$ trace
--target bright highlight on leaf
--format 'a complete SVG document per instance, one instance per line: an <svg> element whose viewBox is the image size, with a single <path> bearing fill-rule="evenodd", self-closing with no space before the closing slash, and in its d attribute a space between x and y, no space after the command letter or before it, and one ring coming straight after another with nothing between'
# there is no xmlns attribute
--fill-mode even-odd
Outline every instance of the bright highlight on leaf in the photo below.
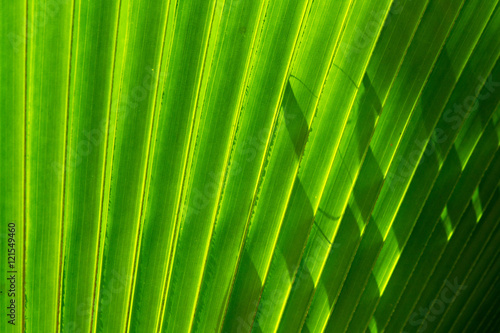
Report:
<svg viewBox="0 0 500 333"><path fill-rule="evenodd" d="M500 252L500 9L499 0L157 0L50 0L0 1L0 252L0 304L3 310L0 332L353 332L499 332Z"/></svg>

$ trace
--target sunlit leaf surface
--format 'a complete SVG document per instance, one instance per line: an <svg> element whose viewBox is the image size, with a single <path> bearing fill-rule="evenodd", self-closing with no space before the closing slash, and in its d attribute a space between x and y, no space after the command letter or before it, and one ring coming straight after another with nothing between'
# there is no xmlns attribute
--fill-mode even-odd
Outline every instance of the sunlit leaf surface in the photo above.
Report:
<svg viewBox="0 0 500 333"><path fill-rule="evenodd" d="M0 296L2 333L181 332L498 332L500 328L500 62L500 5L498 0L341 0L0 0Z"/></svg>

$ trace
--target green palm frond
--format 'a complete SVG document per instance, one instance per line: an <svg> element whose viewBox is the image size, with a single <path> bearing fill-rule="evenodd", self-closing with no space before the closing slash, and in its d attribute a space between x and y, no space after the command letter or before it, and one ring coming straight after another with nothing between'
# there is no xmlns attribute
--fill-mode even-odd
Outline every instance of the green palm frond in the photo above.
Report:
<svg viewBox="0 0 500 333"><path fill-rule="evenodd" d="M0 303L3 309L1 332L499 332L500 150L500 8L498 0L211 0L1 1L0 41L0 250Z"/></svg>

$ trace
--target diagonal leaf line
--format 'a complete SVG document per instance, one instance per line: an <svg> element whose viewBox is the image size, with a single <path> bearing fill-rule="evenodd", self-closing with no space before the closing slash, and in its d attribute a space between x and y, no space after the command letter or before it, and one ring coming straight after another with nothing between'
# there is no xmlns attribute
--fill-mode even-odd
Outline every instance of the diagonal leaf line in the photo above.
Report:
<svg viewBox="0 0 500 333"><path fill-rule="evenodd" d="M320 192L320 199L322 196L324 191L335 160L336 154L339 153L339 148L340 142L345 132L346 126L354 104L357 95L359 91L359 84L356 84L351 77L344 72L339 66L334 63L335 59L334 59L331 64L338 68L347 76L357 89L350 103L349 109L345 118L343 125L342 131L336 147L335 152L329 167L328 173L322 188ZM372 55L375 49L375 43L373 43L372 48L363 67L362 73L365 73L370 61ZM391 3L392 4L392 0L385 12L384 21L388 14ZM382 30L382 26L378 31L377 35L375 39L376 40L378 39ZM292 284L294 283L296 275L296 271L292 279ZM305 250L305 244L302 252L303 254ZM342 31L346 30L344 25ZM352 2L349 10L352 9ZM288 292L287 299L289 295Z"/></svg>
<svg viewBox="0 0 500 333"><path fill-rule="evenodd" d="M343 128L335 149L335 152L332 158L332 162L330 164L327 176L320 192L320 198L321 198L326 187L331 170L335 160L336 155L338 152L342 159L343 160L339 150L339 146L343 135L353 106L356 99L357 94L359 91L359 85L356 84L349 75L343 71L340 67L332 62L331 65L340 69L353 84L357 89L355 94L352 99L351 104L345 118ZM320 232L326 241L331 245L334 243L328 239L324 233L322 229L316 222L315 220L309 229L307 238L309 238L313 225L317 226ZM289 297L291 288L295 281L298 269L296 269L293 274L290 285L287 291L286 300L287 302ZM300 258L302 258L306 248L307 243L306 241L301 252ZM278 321L279 323L283 315L284 307L282 308ZM363 73L368 65L369 60L367 60ZM332 215L327 215L324 213L328 218ZM340 217L336 218L340 220ZM319 199L318 203L321 201ZM349 177L351 178L349 173Z"/></svg>
<svg viewBox="0 0 500 333"><path fill-rule="evenodd" d="M396 209L395 213L392 217L387 231L383 238L385 242L385 240L390 231L392 227L392 224L394 221L400 206L403 198L407 192L410 183L415 173L416 169L416 166L410 176L411 179L407 182L406 189L402 195L400 199L400 202L397 209ZM452 93L455 89L457 83L458 83L459 79L460 78L458 78L454 84L454 86L448 96L447 101L451 98ZM357 308L359 306L359 302L361 298L361 295L357 302L353 312L351 314L351 321L354 314L354 312ZM372 273L375 266L376 261L374 261L372 266L370 270L370 273ZM367 285L367 281L366 281L360 295L363 293ZM465 64L459 76L460 77L462 75L463 71L466 67L466 65ZM441 113L445 110L446 104L444 104L442 109L440 113ZM479 35L481 35L484 31L486 24L483 29ZM437 119L435 126L437 126L439 119ZM391 166L394 159L394 156L392 160L391 158ZM380 255L381 248L380 248L378 252L379 252ZM477 46L477 42L475 46L473 49ZM415 106L418 102L418 100L415 104ZM420 156L419 160L419 162L421 158ZM470 110L467 112L470 113ZM377 257L378 259L378 255L377 253ZM473 52L472 50L471 53ZM463 122L462 125L463 127ZM418 167L418 162L417 165ZM385 179L384 182L385 184Z"/></svg>
<svg viewBox="0 0 500 333"><path fill-rule="evenodd" d="M156 120L160 113L160 110L156 113L156 104L158 96L158 87L160 83L159 77L161 72L161 66L165 41L165 32L167 23L169 4L167 4L167 12L165 18L165 22L159 60L159 64L157 73L155 89L152 95L153 97L152 113L151 118L151 123L148 136L146 158L146 165L144 173L140 202L141 200L140 211L138 217L138 225L137 234L135 238L134 253L132 261L132 270L131 279L132 279L129 291L128 290L129 295L126 307L127 308L125 320L125 332L129 332L130 320L130 316L132 304L134 297L136 278L137 278L136 273L140 251L140 246L142 237L143 218L142 218L146 203L144 200L149 183L150 178L149 169L152 162L149 158L151 154L151 149L153 149L153 155L156 141L153 138L156 134L157 127ZM147 11L149 11L149 5L148 3Z"/></svg>
<svg viewBox="0 0 500 333"><path fill-rule="evenodd" d="M335 45L330 56L328 69L322 81L319 96L316 100L314 105L312 118L309 128L311 128L315 118L320 100L322 96L324 89L332 67L338 54L338 50L343 40L346 27L349 20L351 11L355 0L350 0L349 5L345 13L340 30L336 38ZM303 152L307 143L307 141L302 149L302 153L299 157L299 162L294 171L293 183L287 196L285 207L279 219L279 225L277 234L273 242L273 248L270 261L267 266L263 281L263 286L260 291L259 300L261 299L263 292L265 288L270 266L275 255L277 242L281 233L282 225L287 208L290 203L290 199L295 182L298 180L298 173L303 156ZM253 329L258 312L256 312L252 320L251 327ZM292 285L296 275L296 271L295 269L291 282ZM300 258L303 254L305 250L305 244L301 251ZM282 309L278 321L280 321L283 311ZM312 223L307 233L310 233L312 227ZM346 117L346 122L348 117Z"/></svg>
<svg viewBox="0 0 500 333"><path fill-rule="evenodd" d="M347 115L345 119L340 137L331 163L328 172L325 182L320 193L320 198L322 197L328 181L337 153L339 153L343 163L343 158L339 149L340 143L344 134L347 123L359 90L359 86L344 70L334 63L334 59L331 64L336 67L347 76L347 77L353 84L357 88L356 92L351 101ZM371 57L375 49L375 42L372 46L372 49L369 56L367 56L367 60L364 65L363 73L365 73L368 66L370 62ZM304 315L304 319L302 322L302 326L305 322L305 318L312 302L309 303ZM292 285L295 281L296 275L296 271L293 276L291 281ZM379 30L375 39L376 41L379 37L382 29ZM386 10L384 18L384 22L388 14L390 10ZM300 257L302 257L305 250L306 243L302 249L302 253ZM352 9L353 4L351 1L349 11ZM286 297L288 301L289 294L289 290ZM283 310L280 316L280 321L283 314ZM322 272L324 267L325 261L321 270ZM329 244L333 244L333 240L331 243L328 239ZM342 31L346 30L344 25ZM320 230L322 232L321 228L318 227ZM326 235L322 234L324 235L326 240ZM310 235L311 228L309 232ZM390 8L390 5L387 7ZM350 178L350 172L349 175Z"/></svg>
<svg viewBox="0 0 500 333"><path fill-rule="evenodd" d="M66 166L68 150L68 134L70 101L71 97L70 91L71 85L71 69L73 49L73 34L74 28L75 6L75 0L73 0L72 9L71 28L69 34L70 44L70 48L68 66L68 83L66 101L66 115L65 124L63 165L62 182L61 214L60 229L60 242L59 251L58 274L58 288L56 316L56 332L60 332L61 328L61 317L62 285L63 267L65 247L65 227L64 229L65 217L66 181L67 175L66 170Z"/></svg>
<svg viewBox="0 0 500 333"><path fill-rule="evenodd" d="M441 47L433 61L432 65L427 74L425 81L421 87L417 98L414 103L410 114L401 133L402 133L396 145L394 152L397 151L401 143L401 139L404 135L409 124L414 114L414 109L419 99L433 69L440 53L443 48L455 22L459 15L460 11L463 6L463 1L461 6L448 30L447 36L444 41L441 45ZM342 286L339 290L335 298L336 300L342 291L345 280L352 266L352 260L351 263L346 271L344 275ZM376 204L372 204L372 206L363 230L366 230L366 226L371 222L370 218L372 214ZM378 190L374 203L377 202L381 192L381 190L385 182L385 177L381 185ZM328 317L328 322L335 308L335 304L332 308ZM395 152L389 162L389 165L391 165L395 156ZM360 243L365 233L363 232L355 253L356 253ZM351 312L351 319L353 314Z"/></svg>
<svg viewBox="0 0 500 333"><path fill-rule="evenodd" d="M102 255L98 257L101 261L100 265L99 286L97 298L97 314L96 325L99 318L99 306L101 302L100 286L102 281L102 275L107 273L108 257L106 251L106 239L108 231L107 228L109 207L111 200L111 179L113 178L114 164L114 153L116 150L116 136L121 113L125 119L127 110L128 109L123 110L121 103L123 86L125 71L122 66L120 73L120 81L118 93L118 102L116 108L116 115L114 123L113 142L112 152L110 158L110 166L108 170L110 179L109 184L109 190L107 194L106 203L108 211L106 214L106 226L105 230L102 234L104 247L102 251ZM138 20L142 9L139 5L138 11L132 13L134 19L130 19L131 8L134 8L134 1L129 1L127 9L127 18L125 28L125 45L123 49L126 50L124 57L128 57L129 34L132 34L133 39L138 39L138 30L131 28L133 20ZM119 27L120 21L117 20L118 27L117 32L117 37L119 34ZM127 89L130 89L130 80L127 81ZM134 40L132 52L136 46L136 41ZM128 276L125 278L131 279L134 277ZM116 59L116 48L115 50L115 61Z"/></svg>
<svg viewBox="0 0 500 333"><path fill-rule="evenodd" d="M450 268L445 280L449 277L450 274L454 269L458 261L461 257L467 246L470 243L472 235L476 232L477 226L481 223L476 223L473 229L467 239L462 246L451 267ZM491 238L498 225L497 225L493 231L489 233L487 238L484 242L482 247L480 251L477 255L473 263L471 263L470 269L471 269L475 266L484 249ZM443 282L437 294L439 295L445 283ZM427 311L425 316L423 319L425 323L429 314ZM432 278L432 274L431 272L430 277L427 281L428 283ZM468 273L464 279L464 282L467 277ZM486 219L489 217L483 215ZM422 295L421 292L419 301ZM420 329L421 325L417 328ZM433 269L434 274L435 269ZM445 312L443 316L447 313ZM426 287L424 287L424 291ZM442 256L439 257L442 258ZM427 287L427 282L426 285Z"/></svg>
<svg viewBox="0 0 500 333"><path fill-rule="evenodd" d="M424 208L424 204L422 206L417 214L416 220L415 221L412 227L410 231L409 229L409 235L413 231L418 219ZM440 169L435 177L435 178L432 183L431 188L433 187L438 178L439 174L440 173L442 169ZM426 202L430 195L431 191L429 190L425 197L424 203L425 202ZM444 157L445 158L447 157L450 151L452 146L451 145ZM424 250L424 249L427 245L429 243L425 242L423 250L422 248L422 254ZM403 288L402 291L405 288L407 283L411 276L410 274L410 276L407 280L407 282ZM401 298L401 294L396 302L397 304ZM479 140L479 138L475 143L474 147L476 146ZM458 179L454 186L455 187L458 183ZM404 246L401 250L402 251L404 250ZM393 307L393 312L396 307ZM435 225L432 230L434 230L434 229L436 225ZM379 300L376 306L378 306ZM389 321L387 321L386 325L387 325ZM490 116L489 120L490 118L491 120L491 114ZM451 193L450 196L448 197L451 197ZM414 271L413 269L412 272Z"/></svg>
<svg viewBox="0 0 500 333"><path fill-rule="evenodd" d="M494 318L498 317L498 311L500 304L500 300L497 301L493 303L493 304L488 310L486 314L480 322L474 331L475 332L481 332L478 330L482 327L484 328L483 332L486 332L485 327L482 325L487 325L487 324L486 320L490 318Z"/></svg>
<svg viewBox="0 0 500 333"><path fill-rule="evenodd" d="M25 320L26 316L26 253L27 236L26 238L27 230L27 135L28 123L27 119L28 115L27 105L28 91L28 70L27 72L28 64L28 28L29 24L28 15L29 11L28 0L25 0L25 23L24 58L24 90L23 107L24 111L23 116L23 154L24 152L23 161L23 204L23 219L22 234L23 238L22 261L22 295L21 303L22 309L21 328L22 332L25 332L26 326Z"/></svg>
<svg viewBox="0 0 500 333"><path fill-rule="evenodd" d="M456 320L462 315L464 311L470 303L474 294L484 282L484 279L490 274L492 274L491 270L492 270L494 265L497 261L500 255L500 251L497 251L490 262L481 275L481 277L478 281L478 283L474 286L465 303L462 307L459 313L455 315L455 323L457 322ZM455 298L448 307L442 315L439 323L436 327L436 332L440 328L444 318L448 314L452 304L457 299ZM472 271L472 267L479 261L479 256L482 255L478 253L478 258L474 264L472 265L463 281L466 282L469 276ZM496 284L494 283L488 288L489 292ZM484 296L485 300L487 298L488 292ZM497 281L500 277L498 275L495 281ZM486 249L486 243L484 247L482 250ZM498 222L496 227L498 227ZM452 326L450 329L454 327Z"/></svg>
<svg viewBox="0 0 500 333"><path fill-rule="evenodd" d="M418 21L409 41L407 45L404 53L400 60L399 64L388 89L382 102L381 109L382 113L388 96L392 88L404 61L408 51L408 49L417 31L421 21L423 14L425 10L423 10ZM364 161L369 147L379 120L380 120L380 114L377 118L375 123L365 150L360 162L360 166L357 171L353 180L351 177L352 184L348 193L348 196L350 196L359 175L361 166ZM429 2L428 0L424 8L426 8ZM351 142L352 138L348 141ZM339 149L339 155L341 152ZM348 197L346 203L346 205L348 201Z"/></svg>
<svg viewBox="0 0 500 333"><path fill-rule="evenodd" d="M149 157L154 154L156 144L156 140L152 137L156 135L156 130L158 126L157 120L161 113L161 107L158 107L158 112L157 109L156 104L158 100L158 88L160 84L160 77L166 37L166 31L170 7L170 2L168 2L165 16L165 22L163 28L163 35L159 60L159 64L157 73L155 90L153 93L152 118L148 138L148 148L146 158L146 167L144 172L141 196L141 207L138 218L138 229L135 242L132 269L132 281L129 292L126 317L125 332L129 332L131 319L130 315L134 297L136 280L136 274L138 262L138 258L140 254L141 237L144 220L144 213L147 203L144 199L147 195L147 183L151 176L150 171L150 165L152 162ZM153 152L151 155L151 149Z"/></svg>
<svg viewBox="0 0 500 333"><path fill-rule="evenodd" d="M269 0L264 0L261 6L259 17L259 23L252 38L251 46L249 51L250 55L245 67L244 75L245 79L241 86L240 92L238 98L237 111L232 128L230 143L225 153L226 156L222 173L223 177L222 184L219 189L217 196L217 200L216 209L210 222L211 226L209 240L205 252L205 258L203 264L201 276L201 280L197 288L195 299L195 305L189 326L190 326L190 333L193 329L194 319L194 315L197 311L199 307L200 292L206 272L206 261L209 249L212 242L215 225L218 215L228 176L230 169L230 164L234 153L232 150L237 134L237 128L239 123L239 119L241 115L241 111L246 100L243 95L251 76L251 69L257 58L255 49L263 34L264 26L261 19L262 15L266 16L269 5Z"/></svg>
<svg viewBox="0 0 500 333"><path fill-rule="evenodd" d="M496 309L495 312L490 312L493 314L491 318L487 318L490 320L486 322L486 318L485 318L483 330L485 330L481 332L479 327L474 331L476 332L480 332L480 333L485 332L494 332L498 331L498 327L500 323L500 310Z"/></svg>
<svg viewBox="0 0 500 333"><path fill-rule="evenodd" d="M413 30L404 52L400 60L397 68L382 102L381 112L383 112L386 100L394 84L396 78L399 72L406 57L409 47L413 40L417 30L420 25L423 15L429 3L428 0L425 5ZM377 125L380 118L380 114L376 120L374 126L367 144L363 154L360 161L360 166L363 164ZM347 198L345 204L346 205L348 204L348 200L352 192L360 172L360 167L358 167L354 178L347 194ZM317 289L315 289L312 295L308 305L304 314L304 317L301 324L300 329L301 331L306 320L310 307L312 303L312 299ZM325 259L320 270L319 276L321 276L323 271L326 264L326 260ZM333 248L329 247L327 255L324 257L327 258ZM339 218L343 218L343 214L339 217ZM351 142L352 138L348 141ZM341 153L339 149L339 154ZM333 245L334 240L332 240Z"/></svg>
<svg viewBox="0 0 500 333"><path fill-rule="evenodd" d="M500 310L497 309L495 313L489 321L490 322L484 322L486 323L483 332L494 332L498 331L498 327L500 326ZM478 327L478 329L474 332L480 332Z"/></svg>
<svg viewBox="0 0 500 333"><path fill-rule="evenodd" d="M436 267L436 265L429 273L426 282L421 286L423 286L422 290L417 297L412 308L407 316L404 321L407 322L409 317L417 303L422 293L425 288L427 283L430 279L430 277L433 273ZM417 264L419 263L421 258L422 258L423 252L427 246L429 242L430 236L424 245L423 250L422 250L416 263ZM484 206L484 211L492 199L494 194L491 194L488 199ZM459 216L457 220L461 221L467 208L464 208ZM413 275L415 271L416 265L415 266L405 285L404 290L408 284L408 282ZM433 234L436 229L436 227L439 223L439 219L435 222L431 232ZM487 169L491 162L491 159L490 161L482 173L481 179L487 170ZM444 251L444 249L436 260L436 264L440 260ZM458 184L458 180L454 185L454 190ZM449 194L448 200L453 195ZM459 181L463 175L461 173ZM480 180L476 187L480 185ZM471 204L469 199L469 202L467 206ZM390 322L388 321L385 327ZM497 153L499 150L497 147ZM400 296L398 303L401 298Z"/></svg>
<svg viewBox="0 0 500 333"><path fill-rule="evenodd" d="M466 275L463 279L464 283L466 282L474 267L475 268L480 258L483 254L492 238L494 234L497 230L499 226L497 224L492 231L484 241L484 243L482 247L478 253L474 261L471 265ZM449 304L449 305L443 314L442 314L438 324L436 327L436 331L438 330L443 322L443 320L451 307L456 298ZM489 270L493 265L498 256L498 250L497 253L492 259L488 266L482 274L480 281L484 278ZM450 274L458 262L459 257L457 257L454 264L447 275L447 279L450 275ZM444 282L439 289L438 295L440 295L444 286ZM473 287L476 289L479 284ZM465 309L465 305L461 310ZM465 244L464 247L465 250Z"/></svg>
<svg viewBox="0 0 500 333"><path fill-rule="evenodd" d="M224 303L223 312L223 316L221 322L220 327L224 326L228 308L230 296L233 292L236 274L239 270L243 252L251 222L252 213L256 204L260 186L264 180L265 174L265 167L267 158L272 151L273 139L276 134L277 126L278 128L279 111L283 98L288 77L296 77L290 74L292 64L295 60L299 40L301 40L303 36L301 32L310 13L312 0L306 0L307 4L304 8L301 19L297 35L295 37L290 58L289 58L280 90L280 98L279 98L275 108L273 122L266 143L265 151L263 157L259 170L259 176L254 189L250 206L245 225L243 236L240 243L236 265L232 276L228 295Z"/></svg>
<svg viewBox="0 0 500 333"><path fill-rule="evenodd" d="M100 290L98 291L102 274L100 260L101 247L103 242L102 238L105 236L106 225L104 225L104 233L103 230L103 208L105 203L106 174L108 158L110 158L111 167L112 169L112 161L114 153L114 142L116 130L116 122L113 134L113 151L111 152L111 156L108 157L108 140L111 123L113 92L115 88L114 83L114 77L116 66L116 58L118 41L120 17L122 6L122 0L119 0L117 8L118 9L113 57L111 72L111 82L109 92L109 101L104 148L104 154L102 174L102 181L101 185L98 230L97 232L98 238L94 272L94 284L92 294L90 309L91 309L90 332L91 333L93 332L94 320L98 310L98 301L96 305L96 300L98 299ZM117 88L121 90L123 76ZM126 43L129 42L127 38Z"/></svg>
<svg viewBox="0 0 500 333"><path fill-rule="evenodd" d="M173 11L172 25L174 28L172 32L172 36L170 37L168 49L167 60L165 68L165 73L167 73L169 65L170 56L172 51L173 41L175 38L175 27L177 20L177 11L178 3L179 2L175 1L175 7ZM155 331L158 330L159 321L161 316L161 311L157 311L155 323L156 329L155 327ZM165 279L163 279L163 280L160 287L161 293L163 296L163 290L165 286ZM169 8L167 14L167 26L168 24L168 17L171 10L172 4L173 3L169 2ZM155 139L155 148L156 146L156 140L158 139ZM161 71L161 65L159 70ZM164 52L163 49L162 47L162 52ZM154 156L154 151L153 154ZM149 197L149 192L148 195Z"/></svg>
<svg viewBox="0 0 500 333"><path fill-rule="evenodd" d="M499 274L488 290L480 303L476 308L472 315L466 323L466 324L463 328L464 331L467 331L471 325L474 318L483 305L487 301L492 301L487 297L490 296L492 291L496 289L498 289L498 284L500 280L500 276ZM487 318L491 317L490 314L491 309L495 308L499 308L497 306L493 306L483 317L483 321ZM452 331L455 326L457 322L456 320L454 324L451 328L450 331ZM462 311L457 317L457 320L462 315ZM481 325L481 323L480 322L477 326L478 329ZM496 303L500 302L500 299L496 302Z"/></svg>
<svg viewBox="0 0 500 333"><path fill-rule="evenodd" d="M424 251L428 244L431 237L429 236L422 248L422 249L410 274L404 285L400 290L404 291L406 288L416 269L417 264L419 263ZM394 313L394 309L396 308L400 301L402 297L403 293L402 291L396 302L392 312L390 316L382 330L385 330L390 321L390 319ZM456 187L462 177L462 173L459 178L453 185L453 187L450 192L446 201L450 201L449 200L453 194ZM433 234L439 222L439 218L434 224L430 232L430 236ZM461 221L466 209L464 208L460 215L458 217L458 221ZM488 200L485 204L485 208L491 199L492 199L493 195L491 195ZM483 173L481 178L484 178L484 174L487 170L487 166ZM408 320L409 315L408 315L404 322ZM477 185L478 187L481 182L481 179ZM419 215L421 214L422 210L421 208ZM477 145L477 141L475 145Z"/></svg>
<svg viewBox="0 0 500 333"><path fill-rule="evenodd" d="M447 279L453 270L461 257L467 246L470 242L473 234L474 234L480 223L476 223L473 229L470 233L468 237L466 242L464 242L460 250L448 272L445 279ZM485 247L493 235L498 225L497 225L493 231L489 233L487 238L484 242L482 247L480 251L477 255L475 259L470 265L471 270L475 266ZM437 265L429 275L429 279L427 281L424 285L424 291L427 287L428 283L432 278L433 273L436 271ZM427 321L428 315L429 317L429 312L427 311L423 319L423 322ZM445 283L443 282L437 294L439 295ZM419 300L421 299L423 292L420 295ZM466 279L469 274L468 273L464 279ZM443 258L440 254L439 259ZM483 215L486 219L489 217ZM484 213L487 210L483 210ZM422 325L422 324L419 327L419 330ZM491 164L491 159L490 162ZM471 201L472 203L472 198Z"/></svg>
<svg viewBox="0 0 500 333"><path fill-rule="evenodd" d="M458 183L459 183L462 178L462 173L459 178L455 183L452 190L449 195L447 201L447 203L452 196ZM492 161L492 158L486 167L485 167L481 177L476 188L480 183L485 173ZM428 244L430 237L429 238L424 245L421 252L417 262L418 263L424 251ZM471 150L471 155L476 148L478 143L479 143L479 139L478 139ZM464 208L458 219L460 221L466 209ZM433 229L432 229L431 233L433 233L435 229L438 224L438 220L434 225ZM489 123L493 122L493 112L489 119L488 122ZM407 283L412 276L415 269L415 267L407 280ZM450 147L445 155L445 159L447 157L450 150L451 150L451 145ZM487 126L485 124L483 131L481 132L481 136L483 135L485 130ZM495 109L500 105L499 101L494 109ZM497 150L498 152L500 149L500 144ZM386 324L386 327L389 322L389 320ZM491 200L492 196L488 199ZM406 288L406 283L405 286L403 289ZM482 85L484 86L485 81ZM437 259L439 260L441 256ZM401 297L397 300L399 301ZM432 274L433 270L430 274Z"/></svg>
<svg viewBox="0 0 500 333"><path fill-rule="evenodd" d="M171 274L173 267L177 247L177 243L183 204L182 201L186 191L186 186L189 175L189 166L190 152L196 142L195 131L196 120L198 112L198 105L200 102L200 94L204 77L206 64L212 33L214 33L214 43L217 43L217 31L213 31L213 26L215 19L217 1L214 1L207 39L205 45L202 63L202 67L200 71L200 77L197 84L193 116L189 136L187 147L187 152L184 162L183 160L184 165L180 190L178 195L177 210L174 223L174 231L171 240L171 246L167 269L165 277L166 282L162 291L162 299L157 326L157 333L161 332L163 325L163 321L167 296L169 292ZM212 67L212 62L211 62L207 70ZM178 5L176 1L176 14ZM224 8L225 3L224 1L223 6Z"/></svg>
<svg viewBox="0 0 500 333"><path fill-rule="evenodd" d="M480 303L476 306L476 310L471 315L463 328L464 332L468 329L471 323L471 321L478 312L482 305L487 301L489 296L492 295L493 290L498 287L498 283L500 280L500 274L495 279L484 295L484 296ZM464 311L470 303L472 298L477 290L477 285L471 294L470 298L469 298L464 306L457 316L453 324L450 329L451 332L455 328L458 321L464 315ZM478 284L479 285L483 285L484 281L484 278L486 278L487 274L484 274ZM489 274L495 274L498 272L491 272L492 268L489 268ZM492 262L498 260L498 253L497 256Z"/></svg>
<svg viewBox="0 0 500 333"><path fill-rule="evenodd" d="M229 141L230 143L225 153L226 156L224 164L223 178L222 185L219 189L217 197L217 205L215 206L219 207L223 194L227 179L229 166L232 155L232 143L234 142L237 130L237 125L239 122L243 100L242 95L245 89L248 80L251 73L249 70L255 59L254 49L259 29L257 27L253 36L251 45L250 56L245 66L244 83L242 84L238 98L239 100L237 108L237 113L233 122L231 137ZM191 320L190 324L189 324L191 332L194 321L194 312L195 314L199 303L199 295L201 288L203 278L205 274L206 266L206 257L213 235L214 225L218 211L218 207L211 220L211 227L209 232L210 234L205 253L206 253L202 269L201 278L197 290L195 298L195 306L192 315L190 316ZM263 8L265 4L269 5L269 1L264 1L260 9L259 20L257 21L261 22L260 18L265 11Z"/></svg>
<svg viewBox="0 0 500 333"><path fill-rule="evenodd" d="M445 160L446 158L451 150L451 149L453 145L450 145L450 148L449 148L444 156ZM433 187L438 177L437 174L432 182L430 189L431 188ZM424 207L423 204L419 211L417 216L419 216L421 213ZM425 197L425 199L426 201L430 194L430 190L429 190ZM471 108L470 107L466 114L470 114L471 110ZM460 130L459 128L456 133L454 141ZM488 121L492 118L493 112L488 119ZM393 219L393 222L397 214L397 211ZM416 221L415 221L413 225L412 230L415 225ZM461 128L465 124L463 124L459 127ZM412 177L414 176L415 170L414 171ZM476 146L478 142L479 141L476 141ZM405 191L405 195L406 193L408 191ZM373 272L373 268L372 266L372 270ZM399 212L399 207L398 210ZM483 85L484 87L484 84ZM477 97L476 98L477 100ZM482 136L482 133L481 134ZM418 220L418 217L417 218ZM378 305L378 302L377 303Z"/></svg>
<svg viewBox="0 0 500 333"><path fill-rule="evenodd" d="M466 62L458 75L456 80L451 89L444 105L443 103L443 108L440 113L441 114L442 114L453 93L455 90L456 86L458 83L460 78L467 66ZM479 42L479 41L485 30L487 26L486 24L485 24L482 29L480 33L479 33L475 43L470 52L471 56L477 49ZM400 202L396 211L397 212L398 211L402 201L402 197L406 195L408 187L409 187L409 183L407 184L406 189L402 195ZM395 214L392 219L389 223L389 227L387 232L384 236L384 241L387 236L394 220ZM416 166L410 176L410 182L413 177L416 170ZM470 114L472 107L468 109L467 114ZM437 126L439 119L437 119L434 128ZM419 99L416 104L419 102L421 96L420 95ZM391 164L392 166L393 159L391 160ZM492 14L490 14L489 18L491 18ZM463 122L461 126L460 128L462 128L463 124ZM419 161L422 160L420 156ZM475 99L477 99L477 96L475 96ZM429 138L427 141L431 140ZM458 130L457 133L458 135ZM455 138L456 140L456 135Z"/></svg>
<svg viewBox="0 0 500 333"><path fill-rule="evenodd" d="M456 186L460 180L461 178L461 174L458 180L457 178L457 180L452 188L448 197L446 200L450 199L453 193ZM409 280L412 276L414 271L415 271L416 265L415 265L406 282L404 287L401 289L403 290L405 289L407 285ZM424 250L427 245L430 238L429 236L429 238L424 245L420 254L419 258L417 260L417 264L422 255ZM389 323L391 317L396 307L395 305L390 316L383 329L385 329ZM424 208L424 206L422 206L417 216L416 221L418 221L419 217L422 212ZM452 146L451 144L444 157L445 160L451 150ZM478 139L471 150L471 155L479 141ZM435 229L437 225L437 222L435 223L431 231L431 235ZM402 296L402 292L401 294L396 302L396 306L398 304ZM491 121L493 113L489 117L488 122L490 122ZM433 185L434 185L439 175L440 174L437 175L433 183ZM430 194L431 193L428 193L426 199L426 201ZM460 219L462 217L459 217L459 221ZM483 127L486 128L486 125ZM496 106L500 105L500 103ZM483 129L482 134L484 131ZM439 174L441 171L440 169ZM484 87L484 82L483 85Z"/></svg>
<svg viewBox="0 0 500 333"><path fill-rule="evenodd" d="M164 278L161 285L160 290L162 297L162 301L160 305L160 310L156 313L155 328L155 332L159 330L161 325L160 321L163 318L162 311L164 304L164 293L166 281L166 278ZM178 3L176 0L172 0L175 1L175 7L173 11L173 20L172 25L173 27L172 36L170 40L168 51L169 50L168 56L170 60L170 58L175 37L175 28L177 20L178 7ZM167 61L166 70L165 68L165 73L167 73L169 65L169 61ZM171 241L171 246L175 246ZM174 236L171 237L175 242ZM171 260L171 256L170 258L167 260ZM187 156L185 162L186 164ZM184 168L183 172L186 170ZM175 234L175 229L174 232ZM168 266L167 269L168 271Z"/></svg>
<svg viewBox="0 0 500 333"><path fill-rule="evenodd" d="M428 240L426 241L420 254L410 275L406 281L405 285L403 286L401 290L405 290L413 274L416 269L417 264L419 263L424 251L428 244L431 237L429 236ZM492 199L494 194L490 195L484 206L485 210ZM394 308L391 314L391 315L382 330L385 330L390 321L394 312ZM432 235L439 221L434 224L434 225L430 233ZM458 218L460 222L465 212L465 207L463 211ZM402 297L402 292L401 294L396 302L395 308L400 301ZM410 315L416 303L416 300L415 303L410 311ZM409 314L405 320L405 322L408 320ZM429 276L433 273L431 272L430 271ZM454 188L457 187L455 183ZM439 258L435 261L439 260ZM483 175L484 177L484 172Z"/></svg>

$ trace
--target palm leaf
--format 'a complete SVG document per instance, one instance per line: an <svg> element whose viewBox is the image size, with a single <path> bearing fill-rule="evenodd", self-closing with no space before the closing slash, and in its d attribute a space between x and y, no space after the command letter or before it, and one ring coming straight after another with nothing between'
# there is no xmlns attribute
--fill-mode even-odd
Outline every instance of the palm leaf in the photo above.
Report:
<svg viewBox="0 0 500 333"><path fill-rule="evenodd" d="M1 97L0 110L0 175L1 259L0 305L9 312L0 322L1 332L145 332L475 332L498 331L500 183L499 1L452 0L322 0L260 1L236 0L184 1L172 0L50 1L2 2L0 58Z"/></svg>

